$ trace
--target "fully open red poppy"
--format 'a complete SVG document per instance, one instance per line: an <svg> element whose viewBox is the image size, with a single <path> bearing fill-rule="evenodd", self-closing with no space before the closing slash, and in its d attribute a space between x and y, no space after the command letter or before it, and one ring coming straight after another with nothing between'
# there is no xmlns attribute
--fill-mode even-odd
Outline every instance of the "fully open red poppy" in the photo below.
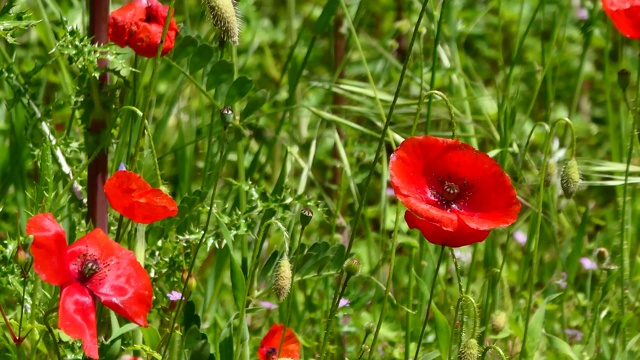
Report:
<svg viewBox="0 0 640 360"><path fill-rule="evenodd" d="M73 339L82 339L84 352L89 357L98 359L96 319L94 296L101 300L105 306L140 326L148 326L146 318L152 304L153 292L148 274L135 257L132 251L126 249L112 240L100 229L93 230L71 245L67 246L66 234L50 213L36 215L28 220L26 228L27 234L35 236L30 248L33 258L33 268L43 281L61 287L58 317L58 327Z"/></svg>
<svg viewBox="0 0 640 360"><path fill-rule="evenodd" d="M603 8L618 30L626 37L634 39L640 39L640 0L602 0L602 4Z"/></svg>
<svg viewBox="0 0 640 360"><path fill-rule="evenodd" d="M133 172L125 170L119 170L105 182L104 191L111 206L122 215L138 223L147 224L177 215L178 210L176 202L170 196L159 189L153 188L139 175Z"/></svg>
<svg viewBox="0 0 640 360"><path fill-rule="evenodd" d="M278 353L284 330L284 325L280 324L274 324L261 341L258 353L260 360L270 360L285 359L300 360L300 343L294 332L287 327L282 346L280 355Z"/></svg>
<svg viewBox="0 0 640 360"><path fill-rule="evenodd" d="M112 12L109 19L109 39L121 47L130 46L138 55L151 58L155 57L161 40L168 12L168 6L164 6L156 0L135 0ZM170 21L169 28L163 45L161 54L165 55L173 49L178 28L172 14Z"/></svg>
<svg viewBox="0 0 640 360"><path fill-rule="evenodd" d="M396 150L391 157L389 166L391 182L396 196L408 208L404 218L411 229L419 229L428 241L435 244L456 247L483 241L488 235L491 229L509 225L516 221L521 206L508 176L495 161L486 154L456 140L445 139L428 136L417 136L406 139Z"/></svg>

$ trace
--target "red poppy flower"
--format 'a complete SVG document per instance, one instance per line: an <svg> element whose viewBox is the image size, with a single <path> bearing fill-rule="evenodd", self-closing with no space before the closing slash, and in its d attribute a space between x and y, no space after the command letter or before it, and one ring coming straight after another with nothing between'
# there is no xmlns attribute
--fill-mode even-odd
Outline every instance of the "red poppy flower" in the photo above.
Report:
<svg viewBox="0 0 640 360"><path fill-rule="evenodd" d="M36 215L28 220L26 228L27 234L35 236L30 249L33 256L33 268L43 281L61 287L58 317L58 327L73 339L82 339L85 355L98 360L96 317L94 296L101 300L105 306L140 326L148 326L146 318L152 304L153 293L149 276L145 270L136 259L133 252L124 248L112 240L100 229L93 230L71 245L67 246L66 234L50 213Z"/></svg>
<svg viewBox="0 0 640 360"><path fill-rule="evenodd" d="M104 188L105 193L110 204L117 212L137 223L147 224L177 215L178 210L176 202L168 195L161 190L156 188L152 188L141 176L133 172L125 170L116 171L105 183Z"/></svg>
<svg viewBox="0 0 640 360"><path fill-rule="evenodd" d="M168 13L168 6L164 6L156 0L135 0L112 12L109 19L109 39L121 47L130 46L138 55L151 58L155 57L158 49L164 28ZM173 49L178 28L172 15L170 21L169 28L163 45L161 54L165 55Z"/></svg>
<svg viewBox="0 0 640 360"><path fill-rule="evenodd" d="M408 208L404 218L411 229L419 229L428 241L435 244L453 247L458 247L482 241L487 237L491 229L509 225L516 221L521 206L508 176L495 161L486 154L456 140L445 139L428 136L419 136L406 139L396 150L391 157L389 166L391 181L396 197Z"/></svg>
<svg viewBox="0 0 640 360"><path fill-rule="evenodd" d="M300 343L294 332L289 328L287 328L282 345L280 354L278 354L278 350L283 337L284 325L280 324L274 324L261 341L258 353L260 360L270 360L285 359L300 360Z"/></svg>
<svg viewBox="0 0 640 360"><path fill-rule="evenodd" d="M632 39L640 39L640 1L636 0L602 0L602 4L603 8L618 30L625 36Z"/></svg>

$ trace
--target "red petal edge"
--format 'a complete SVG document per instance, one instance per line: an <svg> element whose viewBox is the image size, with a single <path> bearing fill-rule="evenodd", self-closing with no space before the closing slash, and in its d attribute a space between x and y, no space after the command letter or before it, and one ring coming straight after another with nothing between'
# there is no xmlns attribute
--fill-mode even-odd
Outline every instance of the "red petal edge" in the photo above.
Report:
<svg viewBox="0 0 640 360"><path fill-rule="evenodd" d="M79 273L80 261L75 261L79 258L91 258L97 260L101 268L85 285L109 308L120 315L141 326L148 326L147 315L152 306L153 292L150 279L146 271L136 259L133 252L126 249L111 239L101 229L96 229L84 236L69 247L68 256L69 261L72 265L72 272Z"/></svg>
<svg viewBox="0 0 640 360"><path fill-rule="evenodd" d="M88 357L95 359L99 358L98 354L96 320L95 306L92 295L88 289L79 283L74 283L63 288L60 295L58 327L73 339L80 339L83 343L83 350Z"/></svg>
<svg viewBox="0 0 640 360"><path fill-rule="evenodd" d="M259 360L271 360L266 358L266 354L269 348L273 347L277 349L279 348L283 333L284 325L280 324L274 324L261 341L258 351ZM294 332L289 328L287 328L281 352L276 358L290 358L296 360L300 360L300 343Z"/></svg>
<svg viewBox="0 0 640 360"><path fill-rule="evenodd" d="M30 247L30 251L33 256L34 262L34 270L40 277L44 281L53 285L61 286L73 281L68 269L68 264L66 261L67 241L65 232L50 213L44 213L35 215L27 221L26 230L27 234L35 237Z"/></svg>
<svg viewBox="0 0 640 360"><path fill-rule="evenodd" d="M410 229L417 229L422 233L426 240L433 244L451 247L458 247L465 246L484 241L489 234L491 230L476 230L467 226L461 221L459 222L460 226L454 231L449 231L444 229L438 225L426 220L420 219L409 211L405 211L405 219Z"/></svg>

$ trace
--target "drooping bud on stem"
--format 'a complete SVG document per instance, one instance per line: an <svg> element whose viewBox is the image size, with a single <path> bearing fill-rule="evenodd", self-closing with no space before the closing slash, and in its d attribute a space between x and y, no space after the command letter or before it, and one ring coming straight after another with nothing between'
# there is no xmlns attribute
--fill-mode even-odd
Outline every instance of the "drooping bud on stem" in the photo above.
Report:
<svg viewBox="0 0 640 360"><path fill-rule="evenodd" d="M575 193L579 188L581 183L580 173L579 169L578 164L575 158L571 158L565 165L562 171L561 176L561 184L565 197L569 199L572 198Z"/></svg>
<svg viewBox="0 0 640 360"><path fill-rule="evenodd" d="M238 45L241 25L236 0L204 0L207 15L219 32L222 38L226 41L228 41L235 45Z"/></svg>
<svg viewBox="0 0 640 360"><path fill-rule="evenodd" d="M458 354L458 360L475 360L479 358L480 354L480 347L477 341L473 338L465 341L460 350Z"/></svg>
<svg viewBox="0 0 640 360"><path fill-rule="evenodd" d="M300 211L300 221L302 229L306 228L306 227L311 221L313 217L313 211L308 207L307 207Z"/></svg>

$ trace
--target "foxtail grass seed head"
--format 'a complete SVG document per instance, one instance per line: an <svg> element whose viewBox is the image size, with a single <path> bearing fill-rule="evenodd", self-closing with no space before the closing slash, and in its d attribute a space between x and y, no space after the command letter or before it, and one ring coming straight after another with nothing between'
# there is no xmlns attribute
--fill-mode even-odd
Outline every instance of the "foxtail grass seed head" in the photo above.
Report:
<svg viewBox="0 0 640 360"><path fill-rule="evenodd" d="M203 0L207 16L212 22L219 32L224 40L230 42L235 45L238 45L241 26L240 15L238 11L236 0Z"/></svg>
<svg viewBox="0 0 640 360"><path fill-rule="evenodd" d="M499 333L505 328L507 319L506 314L505 312L501 311L496 311L493 315L491 320L491 324L492 328L495 333Z"/></svg>
<svg viewBox="0 0 640 360"><path fill-rule="evenodd" d="M569 199L572 198L575 193L579 188L581 183L580 173L579 169L578 164L575 158L571 158L565 165L562 171L561 176L561 184L565 197Z"/></svg>
<svg viewBox="0 0 640 360"><path fill-rule="evenodd" d="M311 221L313 217L313 211L308 207L301 210L300 217L300 221L302 228L305 228Z"/></svg>
<svg viewBox="0 0 640 360"><path fill-rule="evenodd" d="M458 360L475 360L479 358L480 354L480 347L475 339L468 339L463 345L460 350L458 354Z"/></svg>
<svg viewBox="0 0 640 360"><path fill-rule="evenodd" d="M622 69L618 72L617 76L618 84L621 89L621 90L625 91L629 85L630 83L630 73L627 69Z"/></svg>
<svg viewBox="0 0 640 360"><path fill-rule="evenodd" d="M346 273L349 277L352 277L358 275L361 268L361 262L354 258L349 258L344 264L344 269Z"/></svg>
<svg viewBox="0 0 640 360"><path fill-rule="evenodd" d="M544 180L544 186L547 187L554 183L557 177L557 170L558 172L557 166L555 162L548 162L546 166L546 168Z"/></svg>
<svg viewBox="0 0 640 360"><path fill-rule="evenodd" d="M272 288L277 298L280 302L284 300L290 292L291 286L292 275L291 266L290 262L287 256L285 255L278 264L275 271L273 284Z"/></svg>

